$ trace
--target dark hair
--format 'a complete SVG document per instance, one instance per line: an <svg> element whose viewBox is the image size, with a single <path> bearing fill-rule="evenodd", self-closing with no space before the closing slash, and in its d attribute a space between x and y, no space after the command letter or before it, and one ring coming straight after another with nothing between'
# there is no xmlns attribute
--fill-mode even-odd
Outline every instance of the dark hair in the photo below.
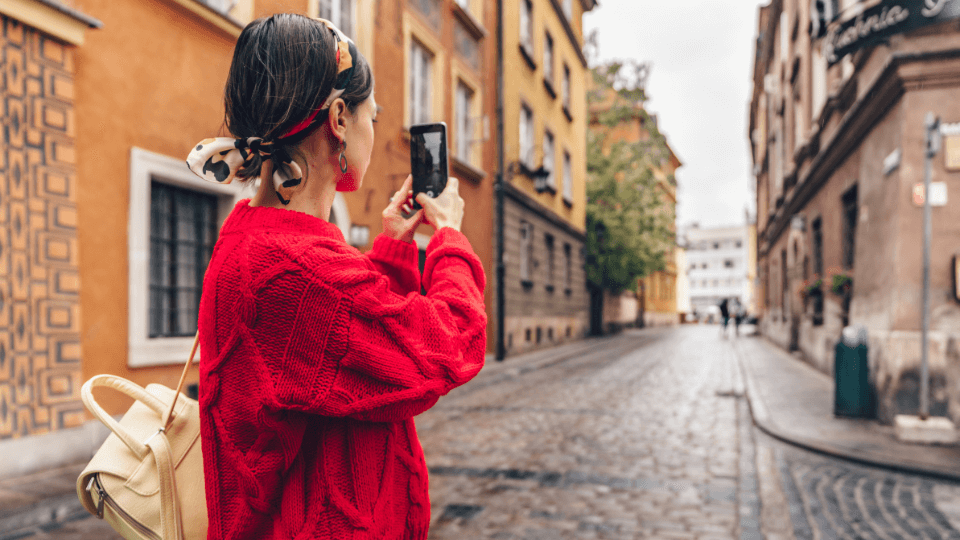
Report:
<svg viewBox="0 0 960 540"><path fill-rule="evenodd" d="M336 75L335 39L331 31L318 21L299 14L277 14L270 17L257 19L246 26L238 38L225 88L225 124L230 133L239 138L256 137L274 141L314 112L331 93ZM373 92L373 76L366 60L358 53L354 60L354 74L341 97L352 114ZM262 160L257 156L238 172L238 178L246 179L260 175ZM276 150L293 154L302 136L286 145L281 141ZM322 125L327 116L327 111L321 111L314 126Z"/></svg>

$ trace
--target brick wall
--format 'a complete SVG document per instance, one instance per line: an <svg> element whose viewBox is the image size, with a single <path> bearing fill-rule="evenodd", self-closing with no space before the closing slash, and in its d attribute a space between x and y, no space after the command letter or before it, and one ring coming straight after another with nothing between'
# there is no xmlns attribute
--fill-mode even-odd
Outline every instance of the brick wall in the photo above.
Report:
<svg viewBox="0 0 960 540"><path fill-rule="evenodd" d="M0 97L2 138L0 142L0 439L38 434L79 425L86 419L79 397L81 378L79 323L79 278L76 229L74 123L73 50L14 20L2 16L2 36L0 40Z"/></svg>

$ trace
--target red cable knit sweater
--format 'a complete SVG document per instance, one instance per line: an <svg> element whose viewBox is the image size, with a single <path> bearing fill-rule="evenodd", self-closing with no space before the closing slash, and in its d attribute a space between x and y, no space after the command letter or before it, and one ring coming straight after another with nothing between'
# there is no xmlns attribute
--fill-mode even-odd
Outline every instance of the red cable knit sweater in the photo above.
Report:
<svg viewBox="0 0 960 540"><path fill-rule="evenodd" d="M200 394L203 457L210 539L313 538L356 539L425 539L430 517L427 470L413 420L451 389L470 380L482 368L486 347L483 268L464 235L450 228L439 229L429 244L422 283L428 294L421 296L416 246L379 236L368 256L347 245L339 229L328 222L294 211L251 207L246 200L238 204L224 225L205 277L199 323L202 355Z"/></svg>

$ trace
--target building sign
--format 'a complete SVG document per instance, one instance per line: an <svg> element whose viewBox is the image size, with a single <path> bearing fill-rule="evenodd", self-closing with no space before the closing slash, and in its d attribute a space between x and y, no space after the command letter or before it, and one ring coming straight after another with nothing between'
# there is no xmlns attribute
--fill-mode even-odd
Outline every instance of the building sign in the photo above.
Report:
<svg viewBox="0 0 960 540"><path fill-rule="evenodd" d="M930 185L930 205L933 207L941 207L947 205L947 186L945 182L932 182ZM912 196L913 202L915 206L921 207L925 204L924 197L924 183L918 183L913 186Z"/></svg>
<svg viewBox="0 0 960 540"><path fill-rule="evenodd" d="M952 19L960 18L960 0L886 0L864 11L854 18L829 29L824 42L824 54L830 65L837 63L845 56L856 51L882 42L891 36Z"/></svg>
<svg viewBox="0 0 960 540"><path fill-rule="evenodd" d="M945 169L949 171L960 171L960 123L952 124L941 124L940 128L940 132L943 138L943 144L945 165Z"/></svg>

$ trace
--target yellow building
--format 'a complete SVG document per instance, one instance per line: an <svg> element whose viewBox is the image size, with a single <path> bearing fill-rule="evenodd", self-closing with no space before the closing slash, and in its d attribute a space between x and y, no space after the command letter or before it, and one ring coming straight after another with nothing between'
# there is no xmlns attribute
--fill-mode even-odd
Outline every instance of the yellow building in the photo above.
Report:
<svg viewBox="0 0 960 540"><path fill-rule="evenodd" d="M686 270L677 264L677 247L671 246L665 256L666 267L641 279L637 294L640 304L640 318L645 326L673 325L681 322L678 300L678 287L679 273ZM682 164L668 144L669 157L660 166L654 168L654 173L661 196L662 205L660 210L675 217L677 200L677 184L675 178L675 172ZM676 231L674 221L671 219L671 230Z"/></svg>
<svg viewBox="0 0 960 540"><path fill-rule="evenodd" d="M504 163L502 198L502 279L498 286L498 357L582 337L588 330L589 300L585 284L586 166L586 141L587 111L585 95L589 72L583 52L582 14L596 6L596 0L503 0L502 24L503 126L501 140Z"/></svg>
<svg viewBox="0 0 960 540"><path fill-rule="evenodd" d="M607 294L604 300L604 321L617 326L634 323L644 326L671 325L681 322L678 300L678 282L685 271L685 264L678 264L678 255L676 245L667 246L664 256L665 268L640 279L635 294L627 290L617 298ZM599 123L598 115L614 106L616 93L610 90L600 101L590 106L590 129L606 131L602 150L606 156L611 146L617 142L637 143L652 140L651 128L656 132L656 117L645 113L641 103L634 104L632 115L613 128L608 128ZM657 211L670 215L670 229L675 232L674 219L677 201L677 185L674 172L683 165L669 145L665 143L667 154L651 164L661 203ZM651 127L646 122L653 122Z"/></svg>

